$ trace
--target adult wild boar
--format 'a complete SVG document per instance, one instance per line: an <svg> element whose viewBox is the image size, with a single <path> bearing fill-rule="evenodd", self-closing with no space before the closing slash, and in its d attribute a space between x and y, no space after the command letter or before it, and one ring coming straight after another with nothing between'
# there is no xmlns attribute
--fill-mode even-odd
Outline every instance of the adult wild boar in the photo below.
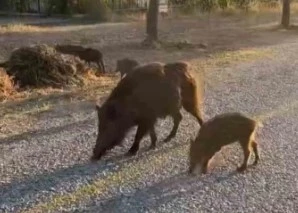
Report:
<svg viewBox="0 0 298 213"><path fill-rule="evenodd" d="M175 81L181 90L182 104L184 109L195 117L200 125L204 124L203 123L202 115L199 104L202 98L198 93L198 86L197 82L193 76L190 71L190 65L183 61L174 62L170 63L162 64L164 72L168 79ZM124 58L125 59L118 60L117 63L116 71L120 72L122 76L129 75L127 74L140 70L136 68L141 65L134 59ZM172 138L172 134L165 140L168 141ZM201 86L203 85L198 85Z"/></svg>
<svg viewBox="0 0 298 213"><path fill-rule="evenodd" d="M165 74L163 64L159 63L151 63L142 66L138 66L135 71L121 80L100 108L97 104L98 120L98 134L96 144L93 150L92 160L99 160L105 153L116 145L120 145L127 132L134 126L138 126L134 142L127 154L128 155L135 155L139 148L139 144L142 138L148 133L149 133L151 140L151 149L155 148L157 139L154 126L158 118L164 118L169 115L173 117L174 121L174 126L170 134L175 135L179 124L182 118L180 111L181 107L181 102L180 87L176 81L168 78Z"/></svg>

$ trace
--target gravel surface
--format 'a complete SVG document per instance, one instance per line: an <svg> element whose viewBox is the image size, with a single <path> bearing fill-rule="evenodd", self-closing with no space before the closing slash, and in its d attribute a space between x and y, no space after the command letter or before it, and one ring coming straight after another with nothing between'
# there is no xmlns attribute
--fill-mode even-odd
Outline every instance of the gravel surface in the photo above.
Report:
<svg viewBox="0 0 298 213"><path fill-rule="evenodd" d="M44 201L47 210L54 208L54 212L197 212L298 212L298 145L297 141L298 131L298 115L295 102L298 98L298 57L298 39L283 44L269 47L278 54L274 58L255 61L221 69L207 74L208 82L205 95L205 118L210 118L216 114L228 111L239 111L253 115L262 115L278 109L273 116L264 120L264 127L258 133L261 150L261 160L259 165L242 174L234 173L235 167L242 161L242 152L236 144L226 147L215 158L207 175L192 177L186 176L187 164L188 138L194 137L199 127L193 118L185 113L176 138L167 144L158 143L158 148L153 151L146 151L149 144L148 137L143 141L141 151L136 157L128 158L122 156L131 145L135 130L130 133L122 147L118 147L100 162L93 164L87 163L96 139L96 114L91 106L79 104L56 110L50 115L46 113L41 116L37 125L41 129L29 135L0 142L0 212L16 212L34 207ZM170 119L160 120L157 126L159 141L169 133L172 123Z"/></svg>

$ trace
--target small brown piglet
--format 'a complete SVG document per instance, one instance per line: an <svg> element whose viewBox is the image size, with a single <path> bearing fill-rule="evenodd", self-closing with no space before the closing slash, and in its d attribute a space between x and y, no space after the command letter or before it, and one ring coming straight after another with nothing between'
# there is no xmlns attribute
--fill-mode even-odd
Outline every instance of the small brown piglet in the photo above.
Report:
<svg viewBox="0 0 298 213"><path fill-rule="evenodd" d="M244 160L241 166L237 168L237 172L242 172L247 169L248 162L251 152L253 151L255 155L255 159L253 165L257 164L260 158L259 157L258 145L255 139L255 134L257 126L261 127L263 126L261 122L256 121L240 113L224 113L216 116L212 119L204 123L201 127L195 140L191 141L189 156L189 174L193 174L196 169L200 169L200 172L204 174L207 173L207 170L210 159L218 152L220 151L223 146L233 143L237 141L239 142L242 148L244 155Z"/></svg>

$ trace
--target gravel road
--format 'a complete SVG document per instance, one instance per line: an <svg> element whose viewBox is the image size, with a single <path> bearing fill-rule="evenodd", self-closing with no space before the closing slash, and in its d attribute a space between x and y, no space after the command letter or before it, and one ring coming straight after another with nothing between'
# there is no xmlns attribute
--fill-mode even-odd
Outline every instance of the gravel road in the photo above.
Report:
<svg viewBox="0 0 298 213"><path fill-rule="evenodd" d="M87 163L96 139L96 115L91 103L80 103L58 108L51 112L39 115L37 126L40 130L29 134L25 134L20 137L0 142L0 212L17 212L21 210L36 212L51 210L55 212L265 212L298 212L298 106L297 102L298 96L298 39L288 41L284 44L268 47L277 54L272 58L243 63L208 73L206 78L211 79L206 87L204 111L207 119L219 113L230 111L239 111L252 115L264 115L264 126L258 133L261 152L261 160L259 165L242 174L234 173L235 167L242 161L242 152L237 144L226 147L216 156L208 174L194 177L186 176L187 164L188 138L194 137L199 127L193 118L185 113L176 138L167 144L158 143L158 148L153 151L146 151L149 144L148 137L143 141L140 152L136 157L128 158L122 156L131 145L135 130L133 130L126 139L124 147L118 147L100 162L93 164ZM157 126L159 141L169 133L173 122L169 119L159 121Z"/></svg>

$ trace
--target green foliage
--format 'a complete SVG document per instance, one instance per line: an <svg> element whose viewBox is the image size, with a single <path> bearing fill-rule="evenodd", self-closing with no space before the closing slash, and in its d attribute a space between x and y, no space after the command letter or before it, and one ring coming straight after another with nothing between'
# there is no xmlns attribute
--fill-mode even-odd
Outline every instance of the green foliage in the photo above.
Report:
<svg viewBox="0 0 298 213"><path fill-rule="evenodd" d="M223 10L231 6L235 8L243 9L247 9L253 5L255 3L261 3L268 6L273 7L278 5L278 1L276 0L169 0L169 4L177 6L179 7L181 12L189 14L197 10L199 10L202 12L210 12L214 9L218 8Z"/></svg>
<svg viewBox="0 0 298 213"><path fill-rule="evenodd" d="M112 13L110 8L108 7L107 2L106 0L85 0L85 6L87 14L90 19L101 21L106 21L110 20L111 16Z"/></svg>
<svg viewBox="0 0 298 213"><path fill-rule="evenodd" d="M217 3L220 9L224 10L225 9L228 7L228 0L218 0Z"/></svg>

